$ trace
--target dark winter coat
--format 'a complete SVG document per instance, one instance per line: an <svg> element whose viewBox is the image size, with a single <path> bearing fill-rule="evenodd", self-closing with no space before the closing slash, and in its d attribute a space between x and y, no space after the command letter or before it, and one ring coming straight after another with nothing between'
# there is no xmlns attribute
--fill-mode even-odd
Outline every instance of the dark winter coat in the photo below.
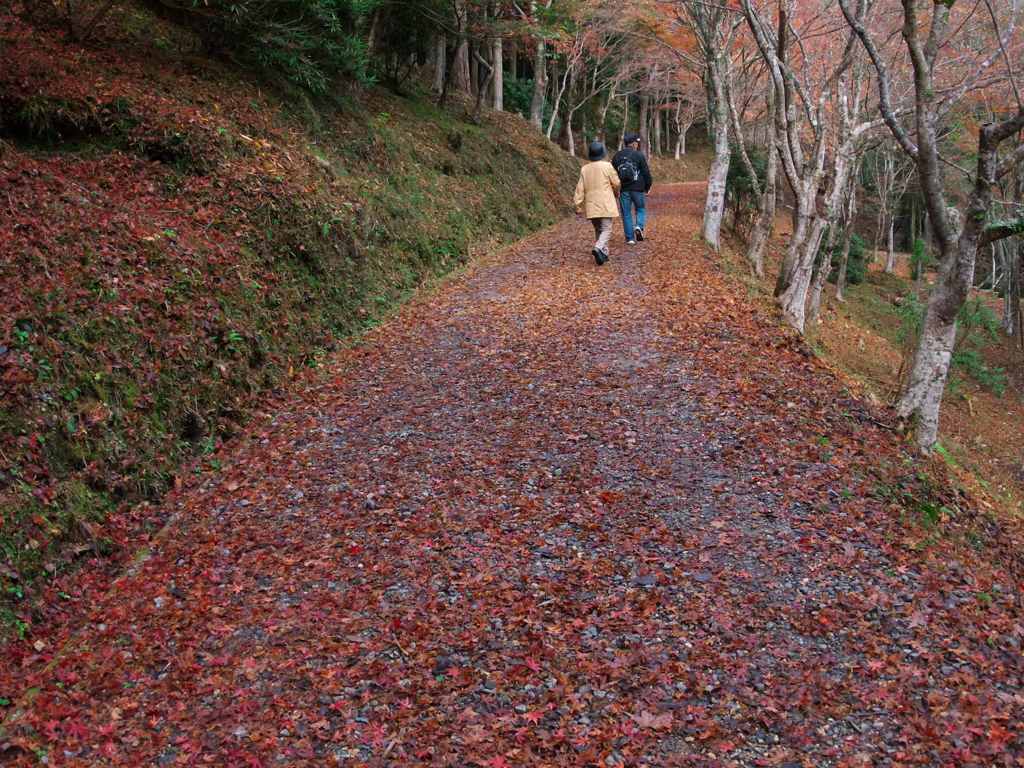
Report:
<svg viewBox="0 0 1024 768"><path fill-rule="evenodd" d="M640 178L635 181L622 180L622 192L649 192L652 185L652 177L647 160L641 152L628 147L619 151L612 160L613 167L618 171L623 162L627 159L631 159L640 172Z"/></svg>

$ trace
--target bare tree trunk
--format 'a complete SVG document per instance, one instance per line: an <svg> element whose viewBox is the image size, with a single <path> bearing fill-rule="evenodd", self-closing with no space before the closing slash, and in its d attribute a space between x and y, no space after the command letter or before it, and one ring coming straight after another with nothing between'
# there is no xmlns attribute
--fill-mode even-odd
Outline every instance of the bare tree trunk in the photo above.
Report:
<svg viewBox="0 0 1024 768"><path fill-rule="evenodd" d="M480 56L479 46L474 42L469 44L468 53L469 51L470 86L470 95L483 97L482 81L479 62Z"/></svg>
<svg viewBox="0 0 1024 768"><path fill-rule="evenodd" d="M546 135L549 140L552 137L555 123L557 119L562 99L568 86L572 69L571 62L567 67L563 75L552 106L552 111L546 131ZM554 64L554 79L557 83L558 79L557 64Z"/></svg>
<svg viewBox="0 0 1024 768"><path fill-rule="evenodd" d="M434 49L434 68L433 91L439 95L444 88L446 69L447 43L445 35L443 33L436 36Z"/></svg>
<svg viewBox="0 0 1024 768"><path fill-rule="evenodd" d="M847 269L857 209L857 183L859 175L860 159L854 159L853 168L846 194L846 202L844 214L842 219L843 225L843 247L837 274L835 298L840 302L845 301L844 295L847 282Z"/></svg>
<svg viewBox="0 0 1024 768"><path fill-rule="evenodd" d="M897 405L897 413L902 419L916 419L916 441L923 450L930 450L938 438L940 411L956 337L957 318L973 284L976 259L992 196L989 180L995 177L997 143L991 143L992 125L982 126L979 142L978 174L963 221L956 209L947 209L941 220L938 240L941 246L938 277L929 295L921 334L910 371L907 387ZM925 187L939 184L936 178L921 182ZM941 191L937 200L944 201Z"/></svg>
<svg viewBox="0 0 1024 768"><path fill-rule="evenodd" d="M490 85L495 71L495 67L491 65L481 56L479 52L475 52L475 59L479 67L483 67L488 71L485 79L477 90L472 118L474 123L479 123L485 95Z"/></svg>
<svg viewBox="0 0 1024 768"><path fill-rule="evenodd" d="M624 137L628 129L629 103L629 97L628 94L623 96L623 105L622 128L620 132L618 146L618 150L622 150L624 146Z"/></svg>
<svg viewBox="0 0 1024 768"><path fill-rule="evenodd" d="M641 139L641 145L644 151L650 152L649 135L649 123L650 101L649 95L643 94L641 101L641 107L639 119L639 131Z"/></svg>
<svg viewBox="0 0 1024 768"><path fill-rule="evenodd" d="M921 335L915 353L906 390L897 405L897 412L902 419L917 416L918 443L923 447L930 448L937 440L939 424L939 415L956 336L956 314L948 317L948 309L958 303L955 298L958 291L957 280L947 281L948 274L939 280L929 297Z"/></svg>
<svg viewBox="0 0 1024 768"><path fill-rule="evenodd" d="M535 44L534 61L534 90L531 105L531 115L530 122L539 130L543 130L543 119L546 94L548 85L547 66L547 46L543 37L538 37ZM531 18L537 20L537 11L540 4L538 0L530 0ZM544 0L544 9L550 9L553 0Z"/></svg>
<svg viewBox="0 0 1024 768"><path fill-rule="evenodd" d="M501 36L496 36L492 42L492 70L493 108L497 111L504 111L503 99L504 77L504 67L503 42Z"/></svg>
<svg viewBox="0 0 1024 768"><path fill-rule="evenodd" d="M616 90L619 83L617 79L612 82L608 96L601 111L597 137L603 142L607 144L606 128L607 116L616 94Z"/></svg>
<svg viewBox="0 0 1024 768"><path fill-rule="evenodd" d="M530 121L537 130L542 130L546 91L548 83L547 78L546 41L539 36L535 43L534 60L534 86L531 104ZM538 4L536 0L531 1L531 17L536 18Z"/></svg>
<svg viewBox="0 0 1024 768"><path fill-rule="evenodd" d="M809 292L808 304L806 312L806 324L813 326L820 321L821 298L824 291L824 287L831 270L831 253L834 240L834 229L830 229L828 239L822 243L818 253L818 257Z"/></svg>
<svg viewBox="0 0 1024 768"><path fill-rule="evenodd" d="M720 234L724 212L726 184L730 159L727 93L728 65L727 54L722 54L707 65L706 74L708 81L708 91L714 101L708 105L708 116L711 121L714 139L714 156L709 173L702 228L702 238L716 251L721 250Z"/></svg>
<svg viewBox="0 0 1024 768"><path fill-rule="evenodd" d="M656 104L653 116L654 134L654 140L655 154L661 155L662 136L661 113L659 106Z"/></svg>
<svg viewBox="0 0 1024 768"><path fill-rule="evenodd" d="M791 326L802 334L805 329L808 298L813 283L815 258L818 253L826 226L825 218L815 217L809 227L809 233L799 249L796 264L791 276L789 287L777 299L784 316Z"/></svg>
<svg viewBox="0 0 1024 768"><path fill-rule="evenodd" d="M470 69L469 52L470 47L469 42L464 33L460 33L458 44L456 51L454 67L454 82L456 89L469 95L472 91L472 81Z"/></svg>
<svg viewBox="0 0 1024 768"><path fill-rule="evenodd" d="M438 100L438 104L442 109L446 106L448 97L450 93L454 74L457 49L454 45L446 48L445 57L444 75L442 87Z"/></svg>
<svg viewBox="0 0 1024 768"><path fill-rule="evenodd" d="M1019 278L1019 261L1015 252L1017 243L1002 241L995 244L1003 265L1005 280L1003 291L1003 317L1002 324L1004 332L1011 336L1015 335L1017 323L1017 315L1019 311L1019 295L1020 291Z"/></svg>
<svg viewBox="0 0 1024 768"><path fill-rule="evenodd" d="M895 272L897 260L895 251L894 242L895 214L890 213L888 221L887 238L887 255L885 269L885 273L892 274Z"/></svg>
<svg viewBox="0 0 1024 768"><path fill-rule="evenodd" d="M676 101L675 121L677 136L674 159L680 160L684 150L685 138L685 133L682 128L681 118L682 100L680 99Z"/></svg>

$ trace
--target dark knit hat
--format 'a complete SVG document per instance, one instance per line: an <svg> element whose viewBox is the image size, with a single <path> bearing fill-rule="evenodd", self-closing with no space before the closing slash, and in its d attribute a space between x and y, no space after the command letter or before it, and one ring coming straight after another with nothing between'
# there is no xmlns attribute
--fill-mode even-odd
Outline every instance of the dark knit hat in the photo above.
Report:
<svg viewBox="0 0 1024 768"><path fill-rule="evenodd" d="M641 139L639 134L635 132L630 132L625 135L624 140L624 144L627 145L634 143L640 143Z"/></svg>
<svg viewBox="0 0 1024 768"><path fill-rule="evenodd" d="M604 144L599 141L594 141L589 146L588 156L591 161L596 161L605 157L606 152Z"/></svg>

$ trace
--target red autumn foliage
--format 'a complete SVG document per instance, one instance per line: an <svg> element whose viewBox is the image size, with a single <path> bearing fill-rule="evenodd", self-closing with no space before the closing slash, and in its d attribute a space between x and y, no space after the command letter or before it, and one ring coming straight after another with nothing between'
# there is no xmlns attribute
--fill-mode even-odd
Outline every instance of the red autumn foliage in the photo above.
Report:
<svg viewBox="0 0 1024 768"><path fill-rule="evenodd" d="M628 251L620 245L604 269L587 262L585 225L570 222L522 242L415 303L288 398L220 455L222 474L176 492L165 502L174 520L144 559L92 605L85 624L27 684L39 688L7 733L9 763L30 765L38 749L55 765L287 765L1012 766L1024 759L1019 534L971 515L969 500L925 482L880 415L850 396L801 343L745 299L697 243L701 186L684 184L655 196L650 241ZM916 511L922 503L947 507L936 528L921 527Z"/></svg>

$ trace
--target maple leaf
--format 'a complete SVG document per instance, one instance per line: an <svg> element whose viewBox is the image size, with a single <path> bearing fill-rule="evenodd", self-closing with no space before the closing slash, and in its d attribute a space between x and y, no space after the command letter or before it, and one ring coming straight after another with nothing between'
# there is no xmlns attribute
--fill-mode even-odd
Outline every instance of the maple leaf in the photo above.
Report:
<svg viewBox="0 0 1024 768"><path fill-rule="evenodd" d="M489 759L485 764L489 768L510 768L510 764L503 756L499 755Z"/></svg>
<svg viewBox="0 0 1024 768"><path fill-rule="evenodd" d="M384 743L386 736L386 729L378 722L374 722L369 725L367 729L367 735L373 745L378 746Z"/></svg>
<svg viewBox="0 0 1024 768"><path fill-rule="evenodd" d="M79 720L75 719L67 723L65 730L68 736L74 739L83 740L89 735L89 732L85 725Z"/></svg>
<svg viewBox="0 0 1024 768"><path fill-rule="evenodd" d="M536 710L530 711L524 714L523 717L526 721L532 724L536 724L543 718L544 714L543 712Z"/></svg>

